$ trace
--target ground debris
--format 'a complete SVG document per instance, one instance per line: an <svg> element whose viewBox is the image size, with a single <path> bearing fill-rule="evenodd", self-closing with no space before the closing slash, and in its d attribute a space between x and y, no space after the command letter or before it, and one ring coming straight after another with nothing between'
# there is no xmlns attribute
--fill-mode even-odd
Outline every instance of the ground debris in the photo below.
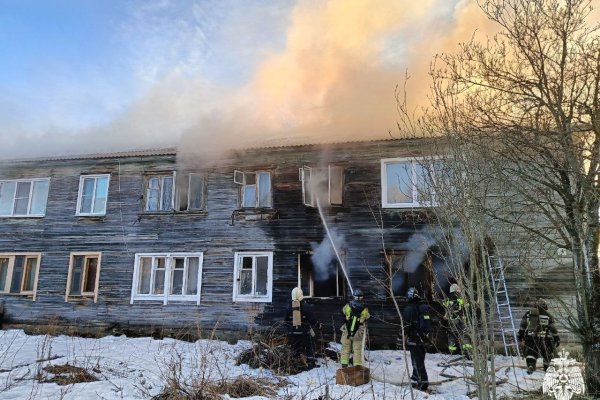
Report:
<svg viewBox="0 0 600 400"><path fill-rule="evenodd" d="M38 379L39 382L45 383L52 382L62 386L78 383L99 381L99 379L87 370L83 368L71 365L67 363L60 365L48 365L42 369L51 376L45 376L42 374ZM94 372L99 373L98 369L93 371Z"/></svg>

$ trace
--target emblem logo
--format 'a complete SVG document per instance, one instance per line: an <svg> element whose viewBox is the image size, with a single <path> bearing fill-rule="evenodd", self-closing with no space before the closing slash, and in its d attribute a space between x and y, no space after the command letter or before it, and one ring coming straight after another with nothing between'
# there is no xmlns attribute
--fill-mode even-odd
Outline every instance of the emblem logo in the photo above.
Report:
<svg viewBox="0 0 600 400"><path fill-rule="evenodd" d="M544 393L552 396L557 400L570 400L574 394L583 394L585 391L585 385L581 370L577 361L569 357L569 353L563 349L559 358L552 359L544 377L542 389Z"/></svg>

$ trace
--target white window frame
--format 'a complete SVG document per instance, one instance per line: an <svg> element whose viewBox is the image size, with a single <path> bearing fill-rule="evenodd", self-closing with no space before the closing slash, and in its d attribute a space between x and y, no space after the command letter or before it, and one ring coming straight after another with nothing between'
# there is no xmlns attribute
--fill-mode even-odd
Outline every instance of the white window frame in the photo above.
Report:
<svg viewBox="0 0 600 400"><path fill-rule="evenodd" d="M382 208L406 208L435 207L437 204L435 198L435 193L432 188L431 197L432 201L419 201L419 192L417 184L419 182L417 174L417 167L426 159L421 157L404 157L400 158L390 158L381 160L381 182L382 204ZM411 164L411 180L410 184L411 188L412 202L398 203L388 203L387 166L394 163Z"/></svg>
<svg viewBox="0 0 600 400"><path fill-rule="evenodd" d="M264 171L264 170L249 172L234 170L234 182L241 186L240 191L240 201L241 199L240 207L245 209L260 208L272 208L272 175L270 171ZM269 183L267 204L260 204L260 192L261 194L260 177L261 174L268 174L269 178ZM254 205L252 206L245 206L246 200L246 188L250 186L256 186L255 192ZM247 179L251 175L255 176L254 177L255 184L248 184Z"/></svg>
<svg viewBox="0 0 600 400"><path fill-rule="evenodd" d="M49 177L45 178L22 179L6 180L0 180L0 188L3 183L8 183L15 182L15 189L13 193L11 212L10 214L0 214L0 218L21 217L43 217L45 216L50 183L50 178ZM28 201L27 210L26 214L16 214L15 212L17 189L18 184L23 182L27 182L31 184L28 197ZM32 206L34 195L34 191L37 182L48 182L48 189L46 192L44 202L44 211L41 213L32 213ZM1 190L0 195L1 197Z"/></svg>
<svg viewBox="0 0 600 400"><path fill-rule="evenodd" d="M179 252L177 253L136 253L130 303L132 304L136 301L162 301L165 306L170 302L195 302L199 306L201 298L203 259L203 252L193 252L187 253ZM187 271L188 261L189 258L198 258L197 294L192 295L170 294L173 273L175 264L174 258L185 258L185 266L183 271ZM152 258L152 267L150 281L150 286L153 287L156 272L154 258L165 258L165 276L163 294L144 294L138 293L138 286L141 275L141 258ZM184 272L184 285L187 280L187 274Z"/></svg>
<svg viewBox="0 0 600 400"><path fill-rule="evenodd" d="M96 303L98 295L99 281L101 265L101 252L71 252L70 256L65 297L65 302L68 302L69 298L93 298L93 302ZM75 266L75 258L80 256L84 257L83 262L80 287L81 289L81 294L70 294L73 276L73 270ZM97 258L97 266L95 276L94 292L84 292L83 290L85 286L86 277L89 277L87 269L88 267L87 260L93 258Z"/></svg>
<svg viewBox="0 0 600 400"><path fill-rule="evenodd" d="M110 182L110 174L89 174L87 175L81 175L80 177L78 197L77 203L76 216L101 216L106 215ZM90 178L94 178L94 185L92 197L92 203L91 208L92 212L87 213L81 211L83 192L84 180ZM103 178L107 178L106 197L106 201L104 205L104 209L97 212L93 212L97 198L97 192L96 192L98 180Z"/></svg>
<svg viewBox="0 0 600 400"><path fill-rule="evenodd" d="M234 255L234 259L233 302L272 302L273 270L273 252L256 252L236 252ZM268 261L267 274L267 295L255 295L256 285L256 257L267 257ZM240 276L242 264L242 259L245 257L253 257L252 270L252 294L248 295L239 294L241 277Z"/></svg>
<svg viewBox="0 0 600 400"><path fill-rule="evenodd" d="M327 175L325 179L327 179L327 204L321 204L327 206L341 206L343 203L344 171L343 167L332 165L328 165L326 170ZM299 178L302 183L303 202L306 206L317 207L317 191L312 182L312 175L321 176L325 173L325 168L315 168L307 166L304 166L299 169ZM336 189L332 181L332 173L334 173L338 171L340 176L339 187L339 193L334 192ZM339 196L340 202L334 199Z"/></svg>
<svg viewBox="0 0 600 400"><path fill-rule="evenodd" d="M41 263L41 253L0 253L0 258L8 258L8 264L5 283L4 287L0 287L0 294L13 295L19 295L32 296L32 300L35 301L36 299L38 280ZM11 293L10 290L12 284L14 268L16 257L25 257L23 264L23 268L20 285L20 289L18 293ZM32 290L23 290L25 282L27 261L29 259L37 259L34 281Z"/></svg>
<svg viewBox="0 0 600 400"><path fill-rule="evenodd" d="M174 211L174 199L176 180L176 175L174 171L169 173L160 173L146 174L144 177L144 211L149 213L170 212ZM157 210L149 210L149 202L150 198L149 193L150 192L149 183L153 179L159 179L158 198L159 203ZM162 199L165 194L164 183L166 178L171 178L171 189L169 209L162 209L163 203Z"/></svg>

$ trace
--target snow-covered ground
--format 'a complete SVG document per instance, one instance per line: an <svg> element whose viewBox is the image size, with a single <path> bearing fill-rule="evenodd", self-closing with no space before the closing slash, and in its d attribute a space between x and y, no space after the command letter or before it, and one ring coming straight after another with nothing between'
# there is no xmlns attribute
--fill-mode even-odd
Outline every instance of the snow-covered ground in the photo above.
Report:
<svg viewBox="0 0 600 400"><path fill-rule="evenodd" d="M330 360L320 359L320 366L312 370L289 376L277 376L265 369L253 369L246 365L236 366L236 358L243 351L251 347L251 342L241 341L234 345L219 341L202 340L192 343L172 339L130 338L123 336L109 336L97 339L62 336L30 336L19 330L0 331L0 399L149 399L161 392L169 377L175 377L182 381L216 381L244 376L254 381L279 382L276 393L267 397L246 397L254 400L267 398L316 399L328 392L331 399L410 399L408 376L402 351L367 351L366 364L371 370L372 382L356 387L335 384L335 374L340 365ZM416 399L466 399L475 387L463 378L473 371L463 363L446 366L454 357L442 354L426 354L426 365L431 383L429 393L414 391ZM499 394L513 399L519 392L540 390L544 372L540 368L532 375L526 375L524 360L499 356L495 359ZM51 366L77 367L95 377L97 381L63 385L51 382L54 376Z"/></svg>

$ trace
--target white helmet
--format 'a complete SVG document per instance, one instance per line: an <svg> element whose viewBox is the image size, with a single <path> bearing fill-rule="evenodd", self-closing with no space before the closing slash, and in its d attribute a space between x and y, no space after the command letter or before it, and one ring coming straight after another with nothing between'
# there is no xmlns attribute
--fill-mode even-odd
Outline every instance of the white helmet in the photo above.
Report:
<svg viewBox="0 0 600 400"><path fill-rule="evenodd" d="M451 294L452 293L456 293L460 292L458 284L455 283L451 285L449 290Z"/></svg>
<svg viewBox="0 0 600 400"><path fill-rule="evenodd" d="M300 301L304 298L302 289L298 287L296 287L292 290L291 295L292 301Z"/></svg>

